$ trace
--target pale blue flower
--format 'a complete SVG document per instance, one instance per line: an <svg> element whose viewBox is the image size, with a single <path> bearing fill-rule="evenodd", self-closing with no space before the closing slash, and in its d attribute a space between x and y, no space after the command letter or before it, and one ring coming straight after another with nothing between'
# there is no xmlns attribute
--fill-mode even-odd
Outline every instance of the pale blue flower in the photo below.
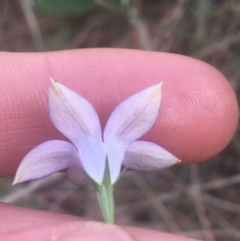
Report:
<svg viewBox="0 0 240 241"><path fill-rule="evenodd" d="M36 147L27 154L22 161L17 171L13 184L44 177L61 170L66 169L69 180L76 184L80 184L84 178L84 171L96 184L102 185L106 163L108 159L110 181L113 185L118 179L122 166L128 167L132 169L144 171L150 171L167 167L179 162L179 159L158 145L147 141L136 141L142 136L152 127L158 117L161 100L161 83L147 88L131 96L119 104L112 113L102 134L99 118L96 111L90 102L74 91L55 81L52 79L49 91L49 111L51 119L56 128L69 139L71 143L60 140L54 140L48 141Z"/></svg>
<svg viewBox="0 0 240 241"><path fill-rule="evenodd" d="M41 178L61 170L66 169L69 180L76 184L81 184L86 176L96 190L99 202L105 221L109 223L114 223L114 201L113 197L114 185L119 177L122 166L137 170L149 171L167 167L180 161L179 159L161 147L153 143L144 141L136 141L150 129L158 118L161 100L161 83L145 89L121 102L112 113L106 125L103 134L102 132L99 119L96 111L90 102L72 90L59 83L51 79L51 85L49 91L49 111L51 119L56 128L66 136L72 143L60 140L56 140L48 141L36 147L25 156L18 169L15 177L14 184L25 181Z"/></svg>

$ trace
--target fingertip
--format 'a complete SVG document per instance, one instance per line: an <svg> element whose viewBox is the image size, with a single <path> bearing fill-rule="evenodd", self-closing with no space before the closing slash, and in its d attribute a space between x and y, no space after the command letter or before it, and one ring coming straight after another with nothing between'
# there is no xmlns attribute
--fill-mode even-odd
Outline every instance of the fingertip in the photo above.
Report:
<svg viewBox="0 0 240 241"><path fill-rule="evenodd" d="M54 240L63 241L74 241L78 240L85 241L126 241L145 241L150 240L181 241L197 241L183 237L160 232L142 229L129 227L122 227L89 221L83 222L74 221L69 223L53 224L47 226L41 225L37 227L33 227L18 231L1 235L1 238L5 241L14 241L18 240L31 241L44 241L49 240L56 241Z"/></svg>
<svg viewBox="0 0 240 241"><path fill-rule="evenodd" d="M112 111L121 101L143 89L163 81L161 110L158 121L144 138L160 145L171 152L185 163L197 162L211 157L223 149L230 141L236 129L238 121L238 104L233 90L224 76L216 69L201 61L187 57L168 53L159 53L129 50L105 49L89 49L85 50L64 51L48 53L20 54L5 53L1 55L0 66L2 89L0 112L1 112L0 123L0 153L2 153L0 175L12 175L15 171L19 162L30 149L47 140L63 138L54 128L50 120L47 105L47 99L49 84L49 76L79 93L90 101L98 111L103 128Z"/></svg>
<svg viewBox="0 0 240 241"><path fill-rule="evenodd" d="M88 221L84 223L83 222L73 221L75 222L64 223L59 225L54 224L46 226L42 226L31 228L26 229L11 233L6 234L4 238L5 241L13 241L17 240L32 241L32 240L37 241L53 240L66 241L73 241L77 240L86 241L113 241L111 240L118 241L134 241L124 230L119 227L112 225L107 225L107 224Z"/></svg>

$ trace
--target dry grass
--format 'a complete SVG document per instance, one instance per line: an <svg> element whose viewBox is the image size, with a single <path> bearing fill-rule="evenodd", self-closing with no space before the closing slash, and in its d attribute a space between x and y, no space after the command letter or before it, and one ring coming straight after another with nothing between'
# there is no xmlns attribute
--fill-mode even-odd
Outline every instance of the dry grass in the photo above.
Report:
<svg viewBox="0 0 240 241"><path fill-rule="evenodd" d="M118 47L144 49L148 49L178 53L199 58L213 65L226 75L239 97L240 85L239 59L240 39L240 3L234 0L224 1L192 0L158 1L122 0L126 10L126 14L120 14L104 9L100 10L78 17L61 18L37 13L33 11L27 0L17 1L2 0L0 4L0 49L7 51L37 51L76 48L105 47ZM126 173L125 178L121 180L117 188L116 197L116 223L139 226L168 231L208 241L220 240L240 240L240 194L239 190L240 182L239 164L240 138L238 132L229 146L211 161L190 166L175 167L154 173ZM101 215L99 211L95 196L89 186L75 187L68 182L60 175L46 179L12 188L8 179L2 181L0 185L1 200L7 202L38 208L79 215L94 219L101 220Z"/></svg>

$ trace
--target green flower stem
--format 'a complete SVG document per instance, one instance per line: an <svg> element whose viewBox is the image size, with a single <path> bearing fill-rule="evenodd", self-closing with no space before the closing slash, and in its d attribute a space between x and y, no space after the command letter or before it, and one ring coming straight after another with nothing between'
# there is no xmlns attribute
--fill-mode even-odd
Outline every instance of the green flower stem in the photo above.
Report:
<svg viewBox="0 0 240 241"><path fill-rule="evenodd" d="M86 176L92 185L95 190L96 191L99 203L105 222L108 223L113 224L114 222L114 198L113 194L115 185L111 183L110 171L109 167L108 158L106 157L105 169L104 171L103 180L101 184L97 183L85 172Z"/></svg>
<svg viewBox="0 0 240 241"><path fill-rule="evenodd" d="M114 200L113 193L114 187L111 185L101 184L103 185L99 185L96 191L97 191L97 195L100 207L101 207L101 210L106 223L114 224Z"/></svg>

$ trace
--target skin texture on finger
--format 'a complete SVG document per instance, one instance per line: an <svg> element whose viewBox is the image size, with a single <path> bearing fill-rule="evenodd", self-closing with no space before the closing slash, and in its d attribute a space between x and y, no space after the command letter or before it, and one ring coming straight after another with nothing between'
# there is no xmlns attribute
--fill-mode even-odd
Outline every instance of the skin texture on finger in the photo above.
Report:
<svg viewBox="0 0 240 241"><path fill-rule="evenodd" d="M139 91L151 85L163 82L161 111L159 117L153 128L142 139L155 142L171 152L185 163L196 162L206 159L216 154L228 144L236 128L238 117L238 110L236 98L233 91L223 75L212 67L200 61L190 58L173 54L111 49L93 49L89 50L61 51L63 52L21 54L11 53L0 53L0 81L1 85L0 106L0 151L1 155L0 166L0 175L5 176L14 174L19 163L26 153L37 145L48 140L63 138L54 127L49 118L47 104L47 99L49 84L49 76L79 93L93 104L99 113L102 126L104 126L111 112L122 100Z"/></svg>
<svg viewBox="0 0 240 241"><path fill-rule="evenodd" d="M13 241L17 240L32 241L59 240L57 241L83 240L102 240L129 241L133 240L140 241L156 240L175 241L194 241L190 239L160 232L130 227L120 227L107 225L107 224L81 220L81 221L76 217L58 214L15 207L13 207L17 212L16 216L17 218L20 214L26 216L21 222L17 223L9 224L8 228L4 230L0 230L2 240L7 241ZM68 219L72 217L71 221Z"/></svg>
<svg viewBox="0 0 240 241"><path fill-rule="evenodd" d="M43 225L58 224L65 222L74 221L79 221L84 220L79 217L69 215L65 214L56 213L45 211L36 210L12 205L3 203L0 203L0 218L1 222L0 229L0 233L8 232L22 229L30 227L45 224Z"/></svg>

